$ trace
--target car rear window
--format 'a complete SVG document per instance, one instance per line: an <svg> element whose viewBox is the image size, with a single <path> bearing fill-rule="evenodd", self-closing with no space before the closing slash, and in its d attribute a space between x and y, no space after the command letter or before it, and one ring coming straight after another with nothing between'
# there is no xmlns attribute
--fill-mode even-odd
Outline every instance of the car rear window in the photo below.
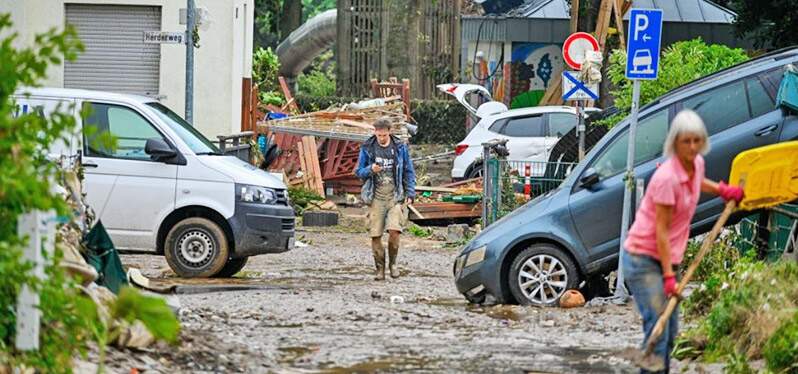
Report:
<svg viewBox="0 0 798 374"><path fill-rule="evenodd" d="M544 136L542 115L535 115L533 116L515 118L510 118L506 125L498 132L502 134L511 137L540 137Z"/></svg>

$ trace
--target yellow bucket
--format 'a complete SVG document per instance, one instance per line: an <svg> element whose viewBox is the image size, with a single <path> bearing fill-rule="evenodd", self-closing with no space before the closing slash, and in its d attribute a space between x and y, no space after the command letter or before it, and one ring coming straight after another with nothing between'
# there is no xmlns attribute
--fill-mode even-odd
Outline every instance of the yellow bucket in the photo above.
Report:
<svg viewBox="0 0 798 374"><path fill-rule="evenodd" d="M730 177L730 183L744 186L745 199L740 203L739 207L748 210L772 207L798 199L798 141L791 141L752 149L738 154L733 161Z"/></svg>

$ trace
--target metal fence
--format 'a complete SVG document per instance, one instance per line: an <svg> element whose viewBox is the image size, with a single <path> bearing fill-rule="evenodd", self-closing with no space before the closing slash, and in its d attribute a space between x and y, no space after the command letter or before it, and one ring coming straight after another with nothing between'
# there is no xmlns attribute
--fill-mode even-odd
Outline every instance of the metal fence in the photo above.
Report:
<svg viewBox="0 0 798 374"><path fill-rule="evenodd" d="M500 158L490 158L486 164L484 188L483 210L482 219L484 226L486 226L538 196L542 195L558 187L574 168L578 164L567 162L525 161L515 160L504 160Z"/></svg>

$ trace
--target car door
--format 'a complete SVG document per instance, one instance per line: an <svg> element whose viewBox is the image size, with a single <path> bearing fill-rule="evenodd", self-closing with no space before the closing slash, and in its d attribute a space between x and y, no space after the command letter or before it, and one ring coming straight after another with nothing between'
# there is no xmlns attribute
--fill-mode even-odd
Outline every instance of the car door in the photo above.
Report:
<svg viewBox="0 0 798 374"><path fill-rule="evenodd" d="M573 221L585 248L588 252L591 261L606 257L619 250L624 180L628 142L628 127L616 134L613 140L605 145L602 150L594 156L580 178L591 168L599 174L599 182L588 188L576 187L569 198L569 207ZM637 129L635 147L635 177L649 180L655 169L662 152L662 147L668 131L670 111L669 107L664 107L640 119Z"/></svg>
<svg viewBox="0 0 798 374"><path fill-rule="evenodd" d="M84 126L93 127L84 138L84 166L86 181L87 200L110 234L116 247L120 249L149 250L154 251L154 239L159 220L165 213L174 209L177 171L177 166L154 161L145 152L146 139L159 138L170 143L145 116L129 106L100 102L84 103L90 107L89 114L84 122ZM101 142L103 132L111 135L117 139L116 147L109 147Z"/></svg>
<svg viewBox="0 0 798 374"><path fill-rule="evenodd" d="M778 138L781 128L783 117L780 110L776 109L774 99L759 76L751 76L712 89L683 100L680 107L693 110L704 120L710 139L711 150L705 157L707 178L717 181L723 180L728 182L732 162L736 155L746 150L778 142ZM696 209L694 222L711 221L722 209L723 204L722 200L713 195L703 194ZM736 184L737 180L730 182Z"/></svg>

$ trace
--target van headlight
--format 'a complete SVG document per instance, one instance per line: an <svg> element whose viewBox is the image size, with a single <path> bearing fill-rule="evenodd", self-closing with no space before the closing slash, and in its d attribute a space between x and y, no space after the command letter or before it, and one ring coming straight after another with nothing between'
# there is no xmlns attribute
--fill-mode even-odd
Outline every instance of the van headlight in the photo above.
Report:
<svg viewBox="0 0 798 374"><path fill-rule="evenodd" d="M268 204L274 204L277 200L277 194L275 190L270 188L257 186L243 185L236 185L238 194L239 200L245 202L250 202Z"/></svg>

